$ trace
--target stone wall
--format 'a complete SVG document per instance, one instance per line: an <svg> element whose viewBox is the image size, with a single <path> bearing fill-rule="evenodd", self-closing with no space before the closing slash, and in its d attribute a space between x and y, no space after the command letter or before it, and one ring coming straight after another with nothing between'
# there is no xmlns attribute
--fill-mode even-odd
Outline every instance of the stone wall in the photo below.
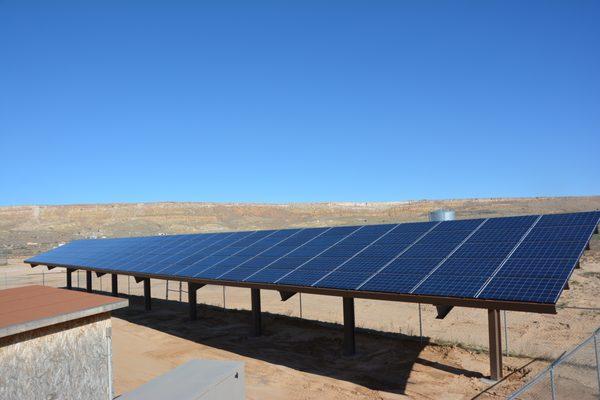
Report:
<svg viewBox="0 0 600 400"><path fill-rule="evenodd" d="M19 399L103 399L112 399L111 335L111 324L110 315L105 313L31 331L0 339L0 399L6 400Z"/></svg>

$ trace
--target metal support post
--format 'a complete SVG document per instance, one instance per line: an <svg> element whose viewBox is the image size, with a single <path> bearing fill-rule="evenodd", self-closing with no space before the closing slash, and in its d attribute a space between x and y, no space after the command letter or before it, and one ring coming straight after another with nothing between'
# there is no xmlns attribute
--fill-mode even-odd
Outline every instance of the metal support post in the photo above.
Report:
<svg viewBox="0 0 600 400"><path fill-rule="evenodd" d="M501 325L500 310L494 309L488 309L489 339L490 372L491 379L496 381L502 379L502 353L501 330Z"/></svg>
<svg viewBox="0 0 600 400"><path fill-rule="evenodd" d="M423 341L423 335L422 322L422 318L421 303L418 303L418 308L419 324L419 328L420 342L422 345Z"/></svg>
<svg viewBox="0 0 600 400"><path fill-rule="evenodd" d="M594 348L595 352L596 368L598 384L598 389L600 393L600 366L598 350L599 350L597 332L594 335Z"/></svg>
<svg viewBox="0 0 600 400"><path fill-rule="evenodd" d="M146 278L143 280L144 284L144 288L145 306L145 310L150 312L151 308L151 293L150 278Z"/></svg>
<svg viewBox="0 0 600 400"><path fill-rule="evenodd" d="M549 370L551 389L551 396L552 400L556 400L556 390L554 372L554 366L551 366L550 370Z"/></svg>
<svg viewBox="0 0 600 400"><path fill-rule="evenodd" d="M261 313L261 308L260 289L255 288L251 288L251 300L253 323L253 332L254 336L260 336L262 332Z"/></svg>
<svg viewBox="0 0 600 400"><path fill-rule="evenodd" d="M66 285L67 289L72 289L72 275L73 269L67 268L66 271Z"/></svg>
<svg viewBox="0 0 600 400"><path fill-rule="evenodd" d="M92 272L90 271L86 271L86 288L87 292L92 292Z"/></svg>
<svg viewBox="0 0 600 400"><path fill-rule="evenodd" d="M116 297L118 297L118 274L111 274L112 284L112 295Z"/></svg>
<svg viewBox="0 0 600 400"><path fill-rule="evenodd" d="M195 320L197 319L197 295L198 285L192 283L188 283L188 296L189 310L189 314L190 320L194 321Z"/></svg>
<svg viewBox="0 0 600 400"><path fill-rule="evenodd" d="M503 310L504 320L504 329L505 349L505 354L507 357L509 352L508 335L508 331L507 314L506 310Z"/></svg>
<svg viewBox="0 0 600 400"><path fill-rule="evenodd" d="M343 306L344 328L344 355L355 355L355 325L354 302L354 298L348 297L343 297Z"/></svg>

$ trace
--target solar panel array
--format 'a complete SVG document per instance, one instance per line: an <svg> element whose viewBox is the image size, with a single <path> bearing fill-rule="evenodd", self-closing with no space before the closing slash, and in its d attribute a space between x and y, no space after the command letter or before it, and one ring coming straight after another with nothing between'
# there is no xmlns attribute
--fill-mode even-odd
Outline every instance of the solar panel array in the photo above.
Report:
<svg viewBox="0 0 600 400"><path fill-rule="evenodd" d="M579 213L395 224L274 230L89 240L78 240L26 260L31 263L152 276L224 282L244 282L375 292L543 303L556 302L600 220L600 211Z"/></svg>

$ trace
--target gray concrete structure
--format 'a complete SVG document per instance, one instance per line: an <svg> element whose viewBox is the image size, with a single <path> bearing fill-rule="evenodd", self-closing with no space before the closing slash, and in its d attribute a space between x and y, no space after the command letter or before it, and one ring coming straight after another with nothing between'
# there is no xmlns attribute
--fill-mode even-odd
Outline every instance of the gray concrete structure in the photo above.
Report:
<svg viewBox="0 0 600 400"><path fill-rule="evenodd" d="M233 361L201 360L192 360L162 375L130 392L120 396L118 400L160 400L167 399L190 400L243 400L245 396L245 384L244 363Z"/></svg>

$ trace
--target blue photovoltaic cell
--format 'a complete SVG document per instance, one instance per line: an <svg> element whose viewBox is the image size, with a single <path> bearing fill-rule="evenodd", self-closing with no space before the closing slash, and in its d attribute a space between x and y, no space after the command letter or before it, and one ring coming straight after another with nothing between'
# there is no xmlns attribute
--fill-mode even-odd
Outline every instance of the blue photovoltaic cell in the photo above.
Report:
<svg viewBox="0 0 600 400"><path fill-rule="evenodd" d="M585 245L580 242L523 242L517 249L512 256L515 258L560 258L564 259L575 258L579 258L580 254L584 249Z"/></svg>
<svg viewBox="0 0 600 400"><path fill-rule="evenodd" d="M470 220L465 220L445 221L440 224L435 229L441 231L446 230L459 230L471 232L479 226L485 219L468 219Z"/></svg>
<svg viewBox="0 0 600 400"><path fill-rule="evenodd" d="M242 281L257 271L253 268L246 268L240 265L240 267L230 270L218 278L224 280L237 281Z"/></svg>
<svg viewBox="0 0 600 400"><path fill-rule="evenodd" d="M521 237L525 234L529 227L527 226L521 226L523 227L513 228L491 229L488 228L479 230L469 239L469 243L492 242L513 242L515 243L519 241Z"/></svg>
<svg viewBox="0 0 600 400"><path fill-rule="evenodd" d="M538 227L555 226L560 226L562 227L574 225L586 225L597 226L600 219L600 211L596 211L592 212L573 213L565 214L551 214L542 216L542 217L537 225Z"/></svg>
<svg viewBox="0 0 600 400"><path fill-rule="evenodd" d="M459 297L467 298L468 297L473 297L487 280L487 276L475 276L461 275L459 280L457 276L440 274L436 271L421 285L413 292L414 294Z"/></svg>
<svg viewBox="0 0 600 400"><path fill-rule="evenodd" d="M522 301L544 303L555 303L563 289L565 284L564 279L546 279L518 277L497 277L493 279L480 296L483 299L491 299L504 300L509 299L512 301Z"/></svg>
<svg viewBox="0 0 600 400"><path fill-rule="evenodd" d="M422 279L423 275L411 274L391 274L382 272L374 277L361 287L362 291L384 292L399 293L408 293L412 287L418 283Z"/></svg>
<svg viewBox="0 0 600 400"><path fill-rule="evenodd" d="M457 243L440 243L435 245L431 245L419 243L413 246L404 253L402 257L407 258L442 258L448 255L457 245Z"/></svg>
<svg viewBox="0 0 600 400"><path fill-rule="evenodd" d="M523 228L527 229L534 223L537 218L537 215L531 215L529 216L506 217L498 218L494 218L488 219L483 228L484 229L493 229L498 230L519 228Z"/></svg>
<svg viewBox="0 0 600 400"><path fill-rule="evenodd" d="M277 268L273 269L264 269L253 274L243 279L243 281L261 283L271 283L275 282L293 270L291 269L286 269Z"/></svg>
<svg viewBox="0 0 600 400"><path fill-rule="evenodd" d="M551 303L556 301L600 219L600 211L582 213L494 218L485 219L323 228L312 228L88 240L78 240L30 258L25 262L133 274L137 273L162 277L202 278L208 281L243 281L338 289L455 297Z"/></svg>
<svg viewBox="0 0 600 400"><path fill-rule="evenodd" d="M275 282L288 285L305 286L310 286L321 278L325 275L325 271L317 270L307 269L302 271L298 270L293 271Z"/></svg>
<svg viewBox="0 0 600 400"><path fill-rule="evenodd" d="M516 242L483 242L471 243L469 242L462 245L451 257L470 259L505 258L516 245Z"/></svg>
<svg viewBox="0 0 600 400"><path fill-rule="evenodd" d="M500 277L529 277L544 278L567 279L575 267L577 262L577 258L569 259L518 259L510 258L502 267L497 276Z"/></svg>
<svg viewBox="0 0 600 400"><path fill-rule="evenodd" d="M349 289L354 289L369 277L371 275L368 273L353 273L341 272L334 275L332 274L320 280L315 286L322 288Z"/></svg>
<svg viewBox="0 0 600 400"><path fill-rule="evenodd" d="M423 276L441 262L443 258L413 258L401 257L394 260L386 266L385 271L386 273L401 274L419 274Z"/></svg>
<svg viewBox="0 0 600 400"><path fill-rule="evenodd" d="M500 265L504 260L501 258L490 258L476 259L451 257L442 264L436 271L436 273L447 275L460 277L461 276L490 276Z"/></svg>
<svg viewBox="0 0 600 400"><path fill-rule="evenodd" d="M533 230L527 237L527 241L551 242L570 241L576 241L587 240L594 229L594 225L585 225L581 226L565 226L558 229L551 227L540 227Z"/></svg>

